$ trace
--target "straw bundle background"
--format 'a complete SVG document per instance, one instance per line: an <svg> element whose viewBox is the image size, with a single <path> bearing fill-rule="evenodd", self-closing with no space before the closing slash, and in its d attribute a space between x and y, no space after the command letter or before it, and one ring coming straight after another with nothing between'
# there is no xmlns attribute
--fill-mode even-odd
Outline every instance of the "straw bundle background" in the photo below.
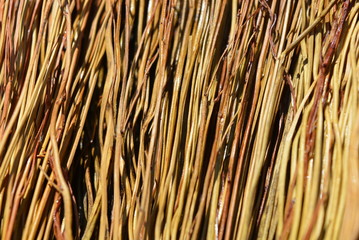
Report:
<svg viewBox="0 0 359 240"><path fill-rule="evenodd" d="M0 227L2 239L249 239L358 239L359 232L359 1L299 0L82 0L0 0Z"/></svg>

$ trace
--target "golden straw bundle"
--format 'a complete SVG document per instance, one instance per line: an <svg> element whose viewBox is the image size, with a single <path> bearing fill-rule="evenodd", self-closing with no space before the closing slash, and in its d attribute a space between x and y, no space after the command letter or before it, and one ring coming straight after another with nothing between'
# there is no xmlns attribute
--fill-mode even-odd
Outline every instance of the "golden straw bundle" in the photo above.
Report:
<svg viewBox="0 0 359 240"><path fill-rule="evenodd" d="M42 0L0 0L0 235L2 239L215 239L359 239L359 1L354 0Z"/></svg>

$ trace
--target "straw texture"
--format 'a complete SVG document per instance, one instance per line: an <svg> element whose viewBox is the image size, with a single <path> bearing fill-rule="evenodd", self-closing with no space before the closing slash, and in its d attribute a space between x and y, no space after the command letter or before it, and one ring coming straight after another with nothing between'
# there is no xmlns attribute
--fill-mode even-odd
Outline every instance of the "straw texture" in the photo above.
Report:
<svg viewBox="0 0 359 240"><path fill-rule="evenodd" d="M359 1L352 0L105 0L0 0L0 239L159 239L358 239L359 233Z"/></svg>

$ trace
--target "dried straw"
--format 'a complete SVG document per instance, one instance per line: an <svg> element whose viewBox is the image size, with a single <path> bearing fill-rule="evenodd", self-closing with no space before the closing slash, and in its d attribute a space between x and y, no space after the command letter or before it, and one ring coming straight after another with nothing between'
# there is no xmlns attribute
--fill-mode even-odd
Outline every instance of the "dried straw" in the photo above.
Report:
<svg viewBox="0 0 359 240"><path fill-rule="evenodd" d="M280 1L276 0L71 0L0 0L0 235L2 239L218 239L358 239L359 233L359 0Z"/></svg>

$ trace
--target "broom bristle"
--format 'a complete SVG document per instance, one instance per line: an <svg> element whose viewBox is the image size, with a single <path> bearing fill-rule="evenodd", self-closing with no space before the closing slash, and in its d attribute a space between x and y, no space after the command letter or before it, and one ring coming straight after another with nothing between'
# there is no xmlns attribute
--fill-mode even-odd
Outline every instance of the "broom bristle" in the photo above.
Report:
<svg viewBox="0 0 359 240"><path fill-rule="evenodd" d="M0 0L0 236L5 239L224 239L358 239L359 232L359 2L355 0L330 1L226 0L59 0L14 1Z"/></svg>

